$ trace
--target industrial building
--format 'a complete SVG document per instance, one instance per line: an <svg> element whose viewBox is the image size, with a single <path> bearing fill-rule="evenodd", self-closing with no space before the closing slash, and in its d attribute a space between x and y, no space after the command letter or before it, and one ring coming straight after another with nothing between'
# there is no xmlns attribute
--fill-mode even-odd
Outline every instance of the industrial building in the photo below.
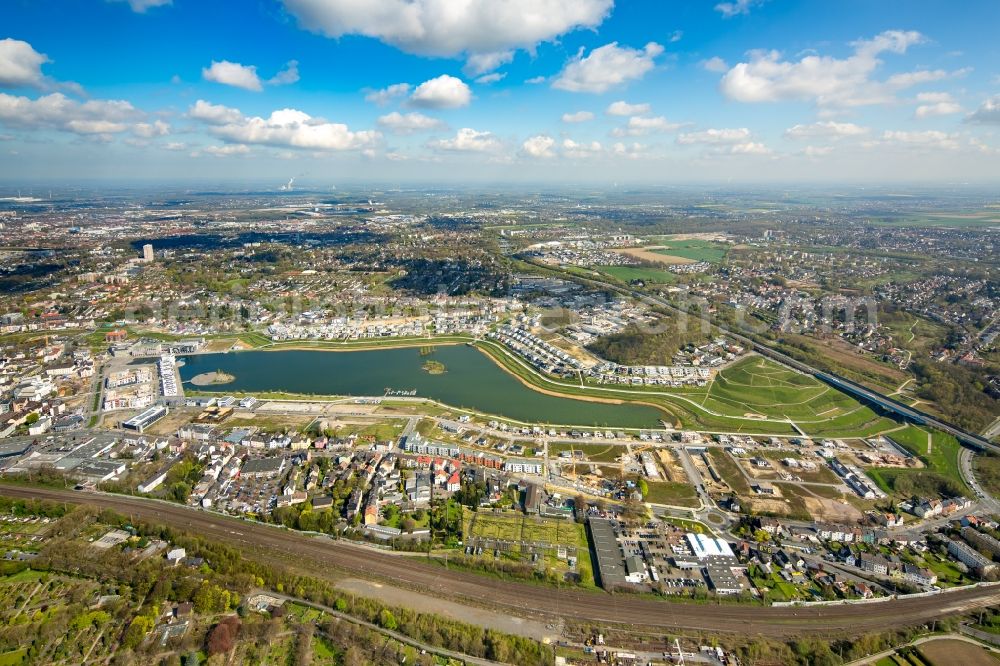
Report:
<svg viewBox="0 0 1000 666"><path fill-rule="evenodd" d="M122 428L128 430L132 430L139 433L143 433L145 429L168 414L170 410L164 405L154 405L137 415L129 419L122 423Z"/></svg>

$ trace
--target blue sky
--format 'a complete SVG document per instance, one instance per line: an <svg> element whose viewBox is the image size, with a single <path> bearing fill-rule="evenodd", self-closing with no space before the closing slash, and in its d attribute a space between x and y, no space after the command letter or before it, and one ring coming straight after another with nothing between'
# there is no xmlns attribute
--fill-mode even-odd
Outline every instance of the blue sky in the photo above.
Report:
<svg viewBox="0 0 1000 666"><path fill-rule="evenodd" d="M0 25L0 179L270 179L408 181L553 181L635 182L742 181L988 181L1000 172L1000 4L992 0L956 2L841 0L837 2L644 0L282 0L5 0Z"/></svg>

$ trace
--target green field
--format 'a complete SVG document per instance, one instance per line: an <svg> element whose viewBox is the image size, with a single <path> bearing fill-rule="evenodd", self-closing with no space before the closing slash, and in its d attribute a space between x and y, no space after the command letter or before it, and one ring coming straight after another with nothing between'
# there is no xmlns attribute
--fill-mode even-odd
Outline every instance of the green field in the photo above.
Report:
<svg viewBox="0 0 1000 666"><path fill-rule="evenodd" d="M597 266L596 268L599 272L626 283L636 280L641 280L647 283L662 284L670 284L677 281L676 275L668 271L638 266Z"/></svg>
<svg viewBox="0 0 1000 666"><path fill-rule="evenodd" d="M671 256L686 258L698 262L703 261L711 263L719 263L724 259L730 248L728 244L711 241L697 240L686 240L668 241L658 244L663 248L655 250L656 253Z"/></svg>
<svg viewBox="0 0 1000 666"><path fill-rule="evenodd" d="M887 436L921 459L929 469L955 481L962 487L966 487L960 471L959 458L961 446L957 440L952 436L936 430L930 431L931 437L930 453L928 450L928 430L909 424L907 427L887 434Z"/></svg>
<svg viewBox="0 0 1000 666"><path fill-rule="evenodd" d="M834 389L812 377L778 365L762 357L749 356L720 372L704 393L700 405L720 414L739 417L761 417L789 419L811 434L833 437L851 434L867 434L893 427L895 422L879 416L849 396Z"/></svg>
<svg viewBox="0 0 1000 666"><path fill-rule="evenodd" d="M648 492L644 497L644 501L651 503L697 508L700 504L694 487L688 483L674 482L647 482Z"/></svg>

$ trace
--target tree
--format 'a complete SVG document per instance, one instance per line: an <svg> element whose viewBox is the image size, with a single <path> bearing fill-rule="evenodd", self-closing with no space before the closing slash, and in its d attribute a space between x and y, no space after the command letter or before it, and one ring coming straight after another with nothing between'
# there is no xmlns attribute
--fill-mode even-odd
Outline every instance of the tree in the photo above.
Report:
<svg viewBox="0 0 1000 666"><path fill-rule="evenodd" d="M392 612L387 609L383 609L379 616L379 624L384 628L390 630L395 630L398 626L396 619Z"/></svg>
<svg viewBox="0 0 1000 666"><path fill-rule="evenodd" d="M135 617L130 624L122 640L122 646L127 649L134 649L141 643L144 638L152 629L154 625L154 620L149 617L140 615Z"/></svg>
<svg viewBox="0 0 1000 666"><path fill-rule="evenodd" d="M218 654L228 653L233 648L240 625L239 619L235 616L229 616L218 623L211 631L208 638L207 647L207 651L210 656Z"/></svg>

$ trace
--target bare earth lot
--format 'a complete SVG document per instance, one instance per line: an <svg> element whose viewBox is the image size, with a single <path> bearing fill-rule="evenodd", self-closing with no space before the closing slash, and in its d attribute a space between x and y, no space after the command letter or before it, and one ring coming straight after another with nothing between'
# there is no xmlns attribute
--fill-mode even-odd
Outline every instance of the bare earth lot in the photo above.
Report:
<svg viewBox="0 0 1000 666"><path fill-rule="evenodd" d="M615 251L641 260L668 265L681 264L689 264L696 263L694 260L682 257L667 255L654 252L658 249L668 249L663 246L653 246L645 248L631 248L617 249Z"/></svg>

